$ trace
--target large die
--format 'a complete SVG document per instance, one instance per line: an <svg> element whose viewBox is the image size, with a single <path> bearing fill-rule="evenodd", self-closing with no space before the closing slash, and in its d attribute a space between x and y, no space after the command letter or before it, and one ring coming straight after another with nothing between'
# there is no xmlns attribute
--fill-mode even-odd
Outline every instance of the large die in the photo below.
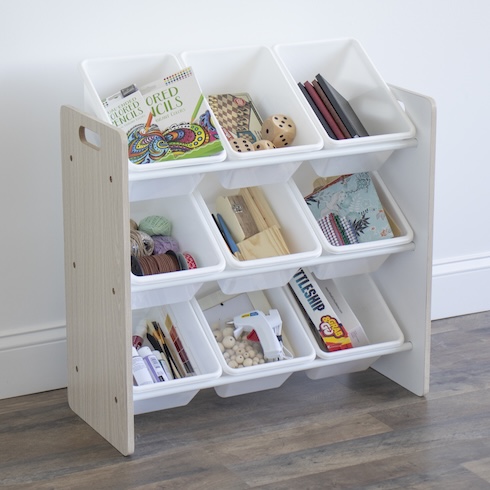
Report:
<svg viewBox="0 0 490 490"><path fill-rule="evenodd" d="M280 114L270 116L264 122L261 130L262 138L270 141L274 144L276 148L290 146L296 135L296 127L294 122L287 116Z"/></svg>

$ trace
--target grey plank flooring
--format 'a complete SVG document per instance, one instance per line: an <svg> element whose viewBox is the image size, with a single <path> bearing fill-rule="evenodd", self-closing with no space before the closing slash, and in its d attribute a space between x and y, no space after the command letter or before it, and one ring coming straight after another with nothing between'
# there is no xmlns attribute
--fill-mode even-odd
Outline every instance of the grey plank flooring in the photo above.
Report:
<svg viewBox="0 0 490 490"><path fill-rule="evenodd" d="M128 458L122 456L69 409L64 389L0 401L0 487L16 489L226 489L301 490L340 489L417 489L474 490L490 488L490 311L433 322L431 390L427 397L419 398L372 370L314 381L297 372L278 389L225 399L220 398L211 390L202 390L188 406L135 417L136 452Z"/></svg>

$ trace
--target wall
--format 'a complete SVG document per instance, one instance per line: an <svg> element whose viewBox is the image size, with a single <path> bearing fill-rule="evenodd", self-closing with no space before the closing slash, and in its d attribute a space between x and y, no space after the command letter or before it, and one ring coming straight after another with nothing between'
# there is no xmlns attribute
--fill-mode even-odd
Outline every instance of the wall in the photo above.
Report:
<svg viewBox="0 0 490 490"><path fill-rule="evenodd" d="M113 2L45 0L27 2L2 3L1 61L2 175L0 182L0 207L3 232L0 244L1 295L0 310L0 372L15 372L0 379L0 398L65 386L65 330L63 252L59 126L59 108L63 103L83 108L83 89L77 65L85 58L215 47L230 45L267 44L352 36L360 41L386 81L435 97L438 107L438 134L436 179L433 318L463 314L489 308L490 298L483 294L490 264L490 228L483 223L481 211L490 171L483 158L490 75L485 69L490 36L487 25L490 6L485 0L464 2L447 0L401 2L393 0L312 1L267 1L251 0L239 6L230 1L216 0L210 4L194 0L180 3L142 0Z"/></svg>

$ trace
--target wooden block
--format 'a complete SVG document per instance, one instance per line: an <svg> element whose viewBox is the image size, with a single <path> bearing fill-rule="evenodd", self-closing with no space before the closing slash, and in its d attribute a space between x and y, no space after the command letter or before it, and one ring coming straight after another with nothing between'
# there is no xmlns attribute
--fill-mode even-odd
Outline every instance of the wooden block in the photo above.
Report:
<svg viewBox="0 0 490 490"><path fill-rule="evenodd" d="M257 206L250 192L250 188L241 188L240 191L240 195L243 197L249 211L254 220L259 231L266 230L269 226L265 219L265 218Z"/></svg>
<svg viewBox="0 0 490 490"><path fill-rule="evenodd" d="M216 208L216 212L222 216L235 242L241 241L259 232L260 230L257 226L253 217L243 196L239 195L234 195L230 196L218 196L215 204Z"/></svg>
<svg viewBox="0 0 490 490"><path fill-rule="evenodd" d="M284 255L289 254L288 248L277 226L273 226L256 234L241 242L237 243L241 255L244 260L250 260Z"/></svg>
<svg viewBox="0 0 490 490"><path fill-rule="evenodd" d="M259 187L249 187L248 190L252 198L260 213L263 217L268 227L276 226L280 229L280 225L269 204L261 188Z"/></svg>

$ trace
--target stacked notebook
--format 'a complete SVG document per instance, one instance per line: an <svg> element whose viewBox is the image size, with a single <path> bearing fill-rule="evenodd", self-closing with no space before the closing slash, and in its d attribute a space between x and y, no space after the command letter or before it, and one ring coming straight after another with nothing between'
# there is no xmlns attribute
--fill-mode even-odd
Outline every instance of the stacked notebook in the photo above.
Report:
<svg viewBox="0 0 490 490"><path fill-rule="evenodd" d="M332 139L339 140L364 136L368 136L368 133L347 99L342 96L321 74L317 74L315 80L297 84L327 133Z"/></svg>

